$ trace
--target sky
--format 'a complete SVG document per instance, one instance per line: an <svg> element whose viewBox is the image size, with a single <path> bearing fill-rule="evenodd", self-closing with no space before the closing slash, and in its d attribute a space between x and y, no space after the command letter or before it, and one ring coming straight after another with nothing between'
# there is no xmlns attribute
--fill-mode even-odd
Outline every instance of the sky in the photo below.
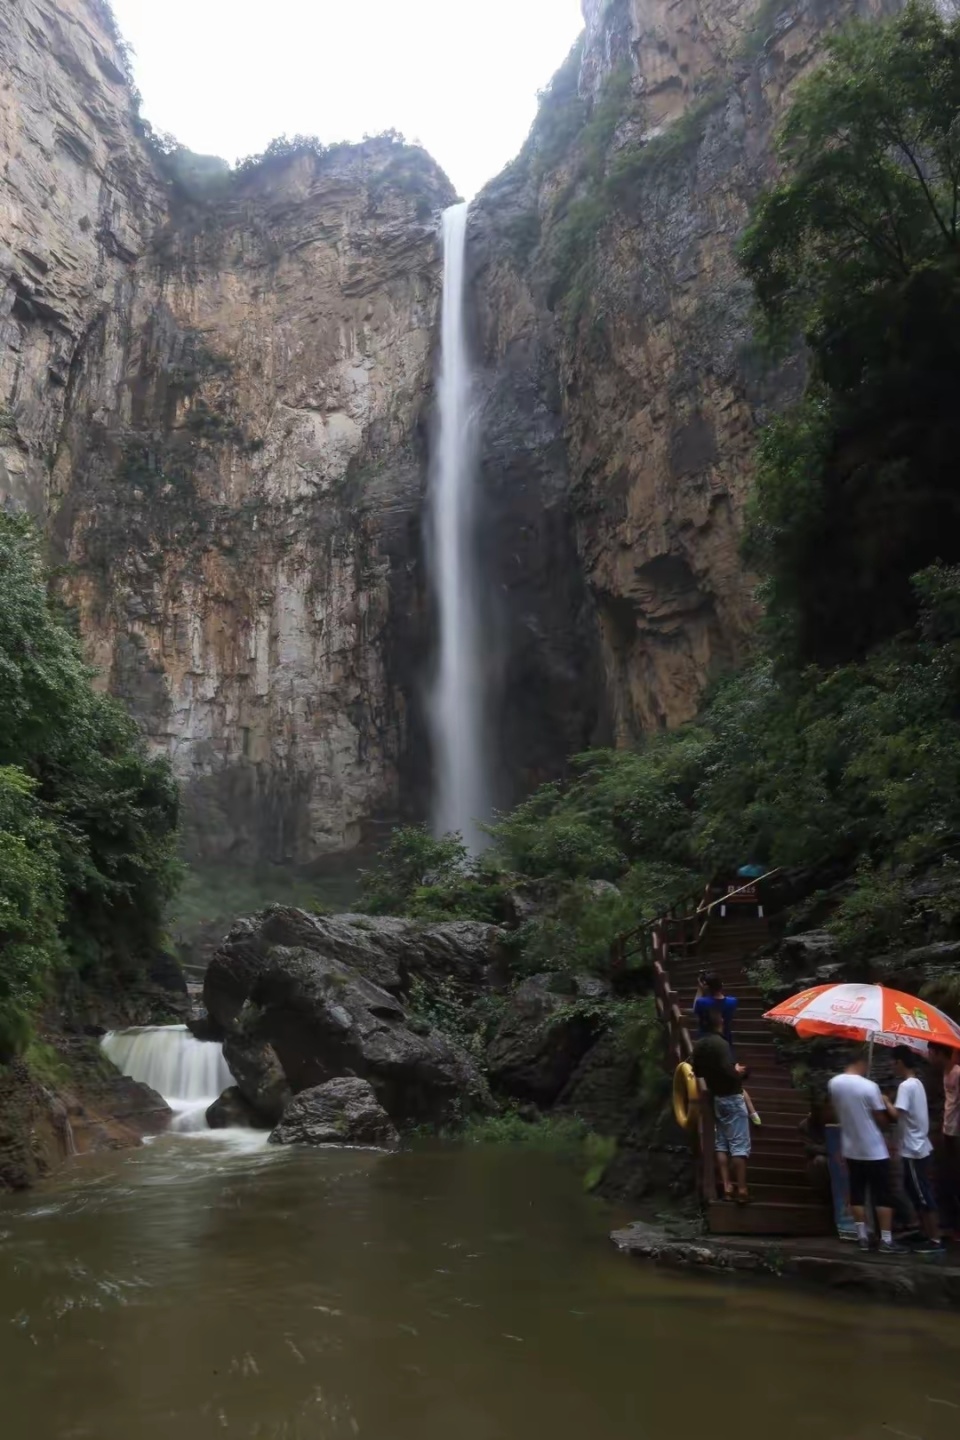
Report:
<svg viewBox="0 0 960 1440"><path fill-rule="evenodd" d="M121 31L134 50L133 65L146 119L196 152L220 155L229 161L262 151L277 134L311 134L328 143L393 129L423 143L467 199L517 154L535 114L537 90L545 86L582 29L580 0L110 0Z"/></svg>

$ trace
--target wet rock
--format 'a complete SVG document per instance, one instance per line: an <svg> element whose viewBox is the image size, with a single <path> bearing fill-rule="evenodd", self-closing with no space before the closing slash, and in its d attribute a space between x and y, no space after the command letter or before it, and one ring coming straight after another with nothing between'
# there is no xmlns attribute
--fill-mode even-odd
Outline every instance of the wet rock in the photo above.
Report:
<svg viewBox="0 0 960 1440"><path fill-rule="evenodd" d="M577 1000L602 998L604 986L593 977L569 978L546 974L531 977L516 988L487 1050L486 1059L491 1082L496 1089L514 1097L546 1105L554 1102L597 1035L598 1021L576 1008ZM562 980L566 980L565 993L558 993Z"/></svg>
<svg viewBox="0 0 960 1440"><path fill-rule="evenodd" d="M255 1108L249 1103L238 1087L229 1087L207 1110L205 1118L210 1129L239 1128L265 1128L262 1118Z"/></svg>
<svg viewBox="0 0 960 1440"><path fill-rule="evenodd" d="M825 930L815 930L784 937L780 946L781 953L793 966L801 968L806 972L833 961L839 950L838 942L833 934Z"/></svg>
<svg viewBox="0 0 960 1440"><path fill-rule="evenodd" d="M224 1058L236 1082L237 1090L262 1125L274 1125L278 1122L292 1093L280 1061L274 1049L257 1031L259 1017L255 1011L249 1009L241 1014L240 1023L228 1033L223 1043Z"/></svg>
<svg viewBox="0 0 960 1440"><path fill-rule="evenodd" d="M281 1122L271 1134L269 1142L279 1144L346 1145L391 1149L399 1145L399 1135L368 1081L350 1077L341 1077L303 1091L287 1106Z"/></svg>
<svg viewBox="0 0 960 1440"><path fill-rule="evenodd" d="M279 1119L283 1082L294 1095L343 1075L367 1078L395 1124L451 1123L472 1110L491 1108L490 1094L475 1064L463 1050L421 1020L408 1017L399 996L414 977L451 980L464 987L478 986L500 934L496 927L463 923L420 928L406 921L350 916L329 919L277 906L234 927L209 969L204 996L209 1012L229 1030L223 1053L245 1097L264 1115Z"/></svg>
<svg viewBox="0 0 960 1440"><path fill-rule="evenodd" d="M225 1032L222 1026L211 1017L206 1010L201 1007L195 1007L193 1013L187 1018L186 1023L187 1028L196 1039L206 1042L222 1042L225 1037Z"/></svg>
<svg viewBox="0 0 960 1440"><path fill-rule="evenodd" d="M396 996L404 994L415 977L429 982L452 981L466 993L480 988L488 968L498 957L503 932L496 926L473 922L455 922L426 926L398 918L349 915L322 917L291 907L273 906L254 916L237 921L212 959L205 976L203 1000L209 1017L226 1031L232 1025L275 946L307 949L336 960L372 983Z"/></svg>

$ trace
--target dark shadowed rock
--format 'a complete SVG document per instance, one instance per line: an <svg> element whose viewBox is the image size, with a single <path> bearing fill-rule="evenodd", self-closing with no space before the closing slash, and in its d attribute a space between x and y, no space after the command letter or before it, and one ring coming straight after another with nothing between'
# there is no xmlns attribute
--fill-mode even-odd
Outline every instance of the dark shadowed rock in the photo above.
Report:
<svg viewBox="0 0 960 1440"><path fill-rule="evenodd" d="M264 1123L257 1111L247 1100L238 1087L234 1086L227 1089L206 1111L206 1122L211 1129L242 1127L251 1128L265 1128Z"/></svg>
<svg viewBox="0 0 960 1440"><path fill-rule="evenodd" d="M478 988L498 954L501 935L499 927L475 922L452 922L429 926L398 918L355 915L321 917L290 907L272 906L255 916L236 922L208 966L204 983L204 1004L211 1021L227 1030L238 1015L273 947L301 948L333 958L392 995L403 995L415 977L437 982L450 979L465 990Z"/></svg>
<svg viewBox="0 0 960 1440"><path fill-rule="evenodd" d="M206 1042L222 1042L225 1037L225 1030L201 1007L196 1007L185 1023L189 1031L196 1039Z"/></svg>
<svg viewBox="0 0 960 1440"><path fill-rule="evenodd" d="M278 1122L291 1095L291 1089L277 1054L268 1042L257 1033L258 1016L248 1007L240 1016L238 1023L228 1034L223 1043L224 1058L235 1080L238 1092L263 1125L273 1125Z"/></svg>
<svg viewBox="0 0 960 1440"><path fill-rule="evenodd" d="M393 1149L399 1144L399 1136L390 1118L380 1104L370 1082L353 1077L341 1077L304 1091L289 1103L279 1124L270 1136L270 1142L278 1144L346 1145Z"/></svg>
<svg viewBox="0 0 960 1440"><path fill-rule="evenodd" d="M603 984L591 976L566 981L571 993L558 993L559 976L546 974L531 977L517 988L487 1050L487 1063L492 1085L510 1095L546 1106L554 1102L597 1035L597 1025L591 1018L576 1009L577 1001L600 999L604 993Z"/></svg>
<svg viewBox="0 0 960 1440"><path fill-rule="evenodd" d="M208 972L205 997L209 1013L229 1030L223 1053L244 1097L274 1124L279 1118L283 1083L295 1095L343 1075L368 1078L384 1108L396 1124L451 1123L473 1110L491 1107L487 1086L468 1055L444 1036L407 1015L399 997L414 976L451 980L467 990L479 984L500 939L497 927L462 923L420 928L407 921L351 916L326 919L283 907L275 907L239 924L229 934Z"/></svg>

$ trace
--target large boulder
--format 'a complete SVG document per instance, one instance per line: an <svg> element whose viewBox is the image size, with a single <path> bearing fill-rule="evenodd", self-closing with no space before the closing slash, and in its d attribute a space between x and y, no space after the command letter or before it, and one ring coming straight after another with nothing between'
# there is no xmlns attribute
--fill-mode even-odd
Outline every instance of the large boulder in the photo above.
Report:
<svg viewBox="0 0 960 1440"><path fill-rule="evenodd" d="M270 1044L258 1034L259 1015L247 1005L223 1042L223 1056L236 1082L236 1089L244 1101L263 1124L272 1126L278 1122L291 1095L291 1089L278 1056Z"/></svg>
<svg viewBox="0 0 960 1440"><path fill-rule="evenodd" d="M341 1076L366 1078L395 1124L451 1124L470 1111L491 1108L488 1089L471 1058L444 1035L407 1015L399 998L413 976L436 976L466 985L479 982L500 937L496 927L458 924L418 929L409 922L350 916L330 920L277 906L234 927L211 966L205 989L206 1009L227 1031L223 1054L245 1098L275 1124L285 1085L294 1096Z"/></svg>
<svg viewBox="0 0 960 1440"><path fill-rule="evenodd" d="M530 977L518 986L487 1048L486 1057L491 1082L497 1089L513 1097L547 1106L555 1101L595 1039L599 1028L596 1018L590 1015L590 1004L604 999L605 985L593 977L561 977L550 973Z"/></svg>
<svg viewBox="0 0 960 1440"><path fill-rule="evenodd" d="M227 1089L210 1105L205 1113L206 1122L211 1129L238 1128L265 1129L261 1116L242 1094L238 1087L234 1086Z"/></svg>
<svg viewBox="0 0 960 1440"><path fill-rule="evenodd" d="M400 1143L396 1129L368 1081L357 1078L341 1077L301 1092L286 1108L281 1122L270 1135L270 1142L278 1144L343 1145L393 1149Z"/></svg>
<svg viewBox="0 0 960 1440"><path fill-rule="evenodd" d="M316 916L292 907L270 906L258 915L237 921L213 957L205 974L203 1000L210 1022L227 1031L236 1019L274 947L311 950L339 962L394 996L403 996L417 977L429 983L451 982L466 993L481 988L490 967L497 962L502 934L497 926L474 922L449 922L425 927L404 919L358 915Z"/></svg>

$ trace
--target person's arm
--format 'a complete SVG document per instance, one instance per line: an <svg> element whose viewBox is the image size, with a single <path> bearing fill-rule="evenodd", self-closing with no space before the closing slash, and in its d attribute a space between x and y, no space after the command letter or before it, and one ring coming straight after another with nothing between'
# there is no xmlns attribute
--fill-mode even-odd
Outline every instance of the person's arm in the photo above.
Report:
<svg viewBox="0 0 960 1440"><path fill-rule="evenodd" d="M899 1120L899 1113L896 1107L880 1089L879 1086L874 1086L876 1093L874 1108L878 1122L882 1126L896 1125Z"/></svg>

